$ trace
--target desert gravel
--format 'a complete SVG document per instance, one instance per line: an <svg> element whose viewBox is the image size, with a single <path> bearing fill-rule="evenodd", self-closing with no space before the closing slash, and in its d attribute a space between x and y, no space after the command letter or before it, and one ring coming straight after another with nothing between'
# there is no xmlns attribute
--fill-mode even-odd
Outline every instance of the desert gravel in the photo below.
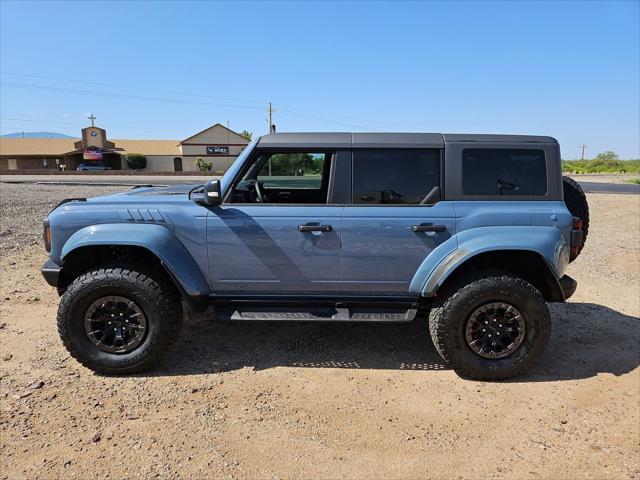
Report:
<svg viewBox="0 0 640 480"><path fill-rule="evenodd" d="M548 351L528 375L510 381L493 383L460 380L437 356L422 320L406 325L266 324L222 324L191 318L161 367L147 374L128 377L100 377L78 365L63 348L54 327L58 296L42 279L38 268L46 258L40 240L41 220L51 207L64 197L93 195L121 191L123 187L69 187L0 184L2 207L0 227L0 478L324 478L526 478L640 479L640 195L589 195L593 221L587 247L568 272L579 281L578 291L569 303L552 305L553 333Z"/></svg>
<svg viewBox="0 0 640 480"><path fill-rule="evenodd" d="M50 210L61 201L67 198L78 197L89 197L125 191L131 187L97 186L66 186L31 184L0 183L0 242L0 254L5 254L9 251L21 249L25 246L41 244L42 222Z"/></svg>

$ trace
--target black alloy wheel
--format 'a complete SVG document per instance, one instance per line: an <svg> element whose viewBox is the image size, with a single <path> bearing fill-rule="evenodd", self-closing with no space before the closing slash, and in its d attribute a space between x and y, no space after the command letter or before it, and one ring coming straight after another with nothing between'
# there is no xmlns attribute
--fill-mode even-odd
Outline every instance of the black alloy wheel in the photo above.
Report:
<svg viewBox="0 0 640 480"><path fill-rule="evenodd" d="M514 352L522 345L526 333L525 321L520 311L512 305L502 302L491 302L476 308L469 317L465 330L465 339L471 350L482 358L495 359L505 358Z"/></svg>
<svg viewBox="0 0 640 480"><path fill-rule="evenodd" d="M141 308L134 301L122 296L105 296L96 300L89 306L85 315L84 324L85 331L90 341L101 350L110 353L122 354L131 352L141 344L145 337L147 329L147 320Z"/></svg>

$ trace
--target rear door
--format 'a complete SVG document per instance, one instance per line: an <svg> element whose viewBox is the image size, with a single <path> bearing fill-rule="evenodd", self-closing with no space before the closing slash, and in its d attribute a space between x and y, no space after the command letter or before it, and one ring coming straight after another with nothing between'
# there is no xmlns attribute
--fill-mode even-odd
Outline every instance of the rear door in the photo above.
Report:
<svg viewBox="0 0 640 480"><path fill-rule="evenodd" d="M380 149L354 149L352 159L351 201L342 212L342 272L341 291L347 295L372 295L389 296L408 295L411 281L419 266L435 248L454 234L455 214L453 202L440 201L436 187L441 188L442 170L441 149L399 148Z"/></svg>

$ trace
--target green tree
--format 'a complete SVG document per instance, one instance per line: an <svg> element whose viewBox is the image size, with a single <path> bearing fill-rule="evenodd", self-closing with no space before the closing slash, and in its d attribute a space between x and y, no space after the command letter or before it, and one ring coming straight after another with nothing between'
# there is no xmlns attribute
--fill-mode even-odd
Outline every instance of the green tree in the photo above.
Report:
<svg viewBox="0 0 640 480"><path fill-rule="evenodd" d="M271 161L272 171L274 175L292 175L318 173L319 170L318 165L310 154L306 153L289 153L285 154L276 154L271 157Z"/></svg>
<svg viewBox="0 0 640 480"><path fill-rule="evenodd" d="M201 158L197 158L194 162L194 164L200 171L207 172L211 170L213 165L212 162L205 161L205 160Z"/></svg>
<svg viewBox="0 0 640 480"><path fill-rule="evenodd" d="M619 160L618 156L615 152L611 151L604 151L606 152L599 153L595 158L596 161L601 161L599 162L606 163L615 162Z"/></svg>
<svg viewBox="0 0 640 480"><path fill-rule="evenodd" d="M243 131L238 134L251 142L253 133L246 130L243 130Z"/></svg>
<svg viewBox="0 0 640 480"><path fill-rule="evenodd" d="M130 169L136 170L140 170L146 168L147 164L147 160L144 154L137 153L127 153L125 157L127 164Z"/></svg>

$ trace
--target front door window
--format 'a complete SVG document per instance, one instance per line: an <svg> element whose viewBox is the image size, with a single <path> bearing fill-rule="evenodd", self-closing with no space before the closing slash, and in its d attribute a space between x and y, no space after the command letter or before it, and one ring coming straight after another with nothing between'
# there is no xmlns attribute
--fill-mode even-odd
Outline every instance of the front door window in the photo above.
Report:
<svg viewBox="0 0 640 480"><path fill-rule="evenodd" d="M331 163L331 153L325 152L270 152L259 154L246 170L234 187L230 199L230 203L305 204L327 204L328 180Z"/></svg>

